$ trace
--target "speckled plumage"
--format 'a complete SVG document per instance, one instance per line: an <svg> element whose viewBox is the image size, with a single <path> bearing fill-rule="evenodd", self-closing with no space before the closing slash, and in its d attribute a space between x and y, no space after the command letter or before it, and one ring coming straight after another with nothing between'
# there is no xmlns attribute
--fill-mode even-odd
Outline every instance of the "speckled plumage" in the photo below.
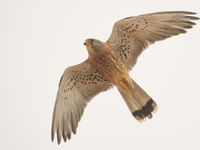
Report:
<svg viewBox="0 0 200 150"><path fill-rule="evenodd" d="M59 88L55 105L52 123L52 141L54 138L54 134L57 133L57 139L60 144L62 136L65 141L71 138L71 132L76 133L76 129L83 113L84 109L89 101L96 95L99 93L107 90L113 86L116 86L126 103L129 109L133 115L138 121L142 121L146 118L152 118L152 113L157 109L157 105L152 99L129 75L129 71L136 63L138 57L144 49L148 47L148 45L167 38L186 32L185 29L191 28L195 23L190 21L200 18L190 16L196 13L181 11L183 12L164 12L147 14L134 17L130 17L117 21L114 26L110 38L104 43L95 39L89 39L85 41L89 56L87 60L78 65L67 68L63 74L59 84Z"/></svg>

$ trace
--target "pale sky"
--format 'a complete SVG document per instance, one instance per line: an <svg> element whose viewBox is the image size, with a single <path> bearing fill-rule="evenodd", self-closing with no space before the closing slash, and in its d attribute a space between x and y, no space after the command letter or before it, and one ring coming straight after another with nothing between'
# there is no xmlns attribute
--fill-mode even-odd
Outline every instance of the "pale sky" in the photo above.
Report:
<svg viewBox="0 0 200 150"><path fill-rule="evenodd" d="M76 135L73 135L71 140L58 146L56 140L52 143L50 137L52 114L60 78L65 68L79 63L83 61L87 58L87 51L83 44L84 40L88 38L96 38L105 42L111 33L114 22L125 17L160 11L178 10L198 12L197 16L200 17L200 0L166 0L168 1L154 0L149 1L145 0L134 1L132 0L105 0L97 1L91 0L73 1L59 0L55 1L49 0L0 0L0 66L1 70L0 87L0 127L1 131L0 138L0 150L34 150L38 149L57 150L76 150L80 149L87 150L105 150L110 149L120 150L124 149L129 150L144 150L148 149L159 150L179 149L184 150L199 150L200 146L199 142L200 136L200 67L200 22L196 21L197 25L186 33L155 44L149 47L140 57L137 64L130 73L131 77L157 102L159 109L152 119L148 120L143 123L138 123L129 111L123 99L115 87L114 88L95 97L88 105L79 124Z"/></svg>

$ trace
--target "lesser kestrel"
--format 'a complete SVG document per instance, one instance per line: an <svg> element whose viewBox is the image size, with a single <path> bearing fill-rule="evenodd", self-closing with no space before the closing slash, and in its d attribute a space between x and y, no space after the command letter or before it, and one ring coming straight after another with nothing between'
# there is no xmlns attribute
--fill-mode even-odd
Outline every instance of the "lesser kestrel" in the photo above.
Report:
<svg viewBox="0 0 200 150"><path fill-rule="evenodd" d="M138 57L145 48L157 41L163 40L172 36L187 32L183 29L189 29L196 24L190 20L196 20L200 18L192 16L196 13L181 11L174 12L163 12L147 14L134 17L130 17L117 21L114 25L110 38L105 43L95 39L87 39L84 44L86 45L89 56L87 60L80 64L67 68L61 78L54 111L52 125L52 141L54 138L55 131L57 134L57 140L60 144L62 136L65 141L71 138L71 133L75 133L80 119L87 104L93 97L99 93L107 90L113 86L116 86L126 103L131 113L138 121L142 121L146 118L152 118L152 113L156 110L157 106L154 100L130 77L129 72L136 63Z"/></svg>

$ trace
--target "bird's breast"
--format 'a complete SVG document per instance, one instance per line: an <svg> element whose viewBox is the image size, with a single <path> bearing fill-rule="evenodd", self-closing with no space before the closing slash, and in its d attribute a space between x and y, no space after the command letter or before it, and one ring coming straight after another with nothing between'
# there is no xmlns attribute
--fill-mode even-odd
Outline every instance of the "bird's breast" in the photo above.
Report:
<svg viewBox="0 0 200 150"><path fill-rule="evenodd" d="M105 50L100 53L93 59L93 63L99 72L101 72L106 79L115 85L117 85L119 81L123 78L128 77L128 72L124 64L117 54L113 51L109 49Z"/></svg>

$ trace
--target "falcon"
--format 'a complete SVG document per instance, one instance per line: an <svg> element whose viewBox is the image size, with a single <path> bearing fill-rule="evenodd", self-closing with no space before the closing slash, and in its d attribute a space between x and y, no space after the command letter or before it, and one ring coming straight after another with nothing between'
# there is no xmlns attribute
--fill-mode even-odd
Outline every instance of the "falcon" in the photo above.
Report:
<svg viewBox="0 0 200 150"><path fill-rule="evenodd" d="M156 103L133 79L129 76L129 72L136 63L138 57L142 52L146 48L157 41L163 40L175 35L186 33L185 29L190 29L195 23L191 21L199 19L198 17L192 16L197 13L182 11L172 11L168 12L159 12L125 18L116 22L114 25L112 32L108 40L105 42L95 39L89 39L85 40L84 45L86 46L89 56L83 63L67 68L63 74L60 81L53 115L51 136L53 142L55 133L57 134L57 141L59 145L62 138L66 141L71 138L71 133L76 134L76 130L87 103L96 95L111 88L112 86L116 86L121 95L125 101L132 115L140 122L147 118L152 118L152 113L156 111L157 107Z"/></svg>

